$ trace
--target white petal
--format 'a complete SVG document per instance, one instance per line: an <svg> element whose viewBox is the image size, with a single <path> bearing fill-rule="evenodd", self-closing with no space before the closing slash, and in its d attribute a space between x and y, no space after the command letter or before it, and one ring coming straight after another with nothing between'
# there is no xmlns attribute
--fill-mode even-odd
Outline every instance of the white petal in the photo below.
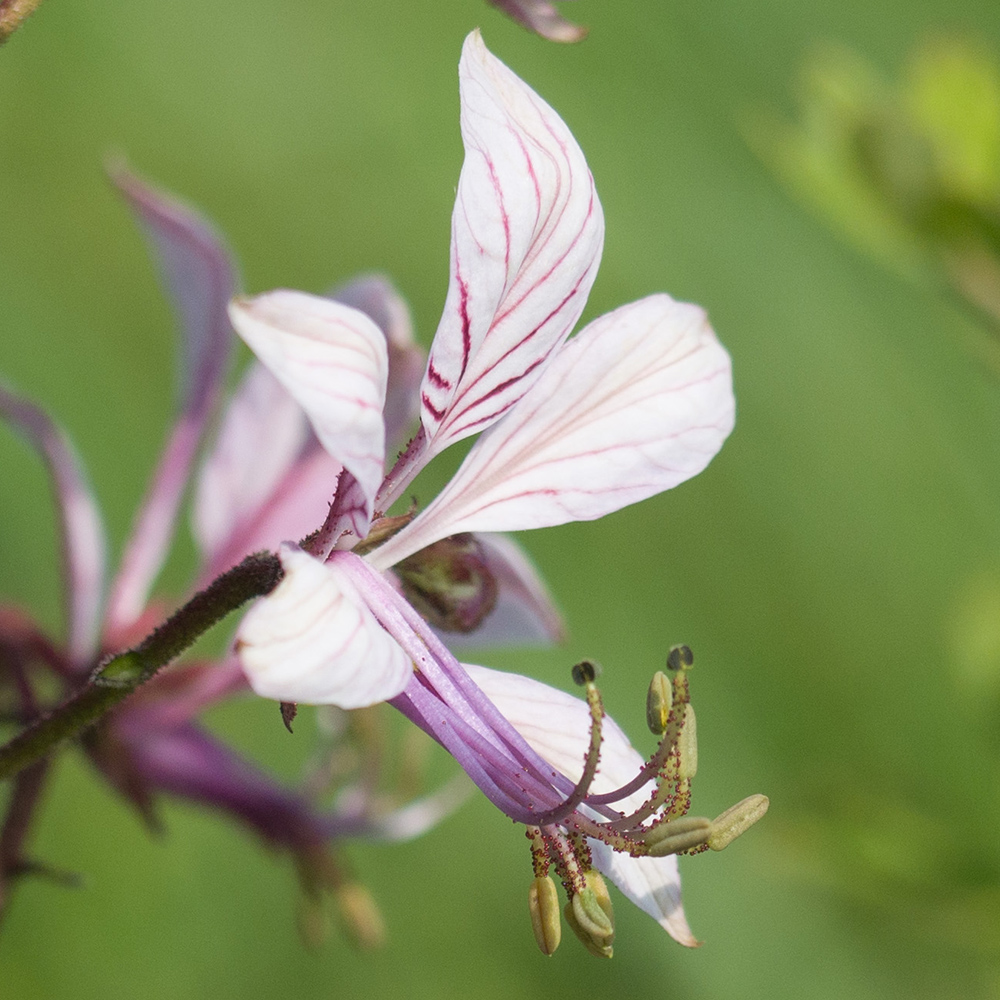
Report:
<svg viewBox="0 0 1000 1000"><path fill-rule="evenodd" d="M585 158L562 119L535 93L487 50L478 31L467 37L460 65L462 135L466 152L453 213L450 287L421 390L421 419L430 442L427 454L436 454L452 442L478 432L497 420L527 389L554 348L568 336L583 309L598 266L603 243L603 216Z"/></svg>
<svg viewBox="0 0 1000 1000"><path fill-rule="evenodd" d="M560 642L565 638L564 624L551 596L533 564L519 544L511 537L500 534L477 534L477 538L489 569L497 584L497 600L494 608L479 627L471 633L448 633L447 643L450 648L520 645L542 646Z"/></svg>
<svg viewBox="0 0 1000 1000"><path fill-rule="evenodd" d="M246 615L237 633L237 650L240 662L254 691L264 697L282 701L337 705L348 709L368 706L391 698L403 691L412 673L412 663L396 642L382 629L351 583L339 568L336 555L327 563L322 563L294 546L284 544L279 552L286 576L271 594L257 602Z"/></svg>
<svg viewBox="0 0 1000 1000"><path fill-rule="evenodd" d="M299 458L312 433L303 410L259 361L250 367L225 411L218 434L202 465L195 492L193 521L196 540L207 558L214 556L241 525L246 523L265 504ZM313 529L323 522L324 511L319 507ZM327 501L332 494L335 478L327 483ZM278 541L300 537L289 533L281 536Z"/></svg>
<svg viewBox="0 0 1000 1000"><path fill-rule="evenodd" d="M469 675L542 758L575 781L581 776L589 742L590 716L585 701L521 675L505 673L474 665L463 664ZM654 858L634 858L614 852L596 840L589 840L596 867L616 884L626 897L655 919L678 942L690 946L698 944L687 924L681 902L680 883L676 857ZM602 730L603 737L599 770L592 785L595 793L610 792L634 778L644 762L620 728L606 714ZM621 801L625 807L637 808L647 799L650 789L648 785Z"/></svg>
<svg viewBox="0 0 1000 1000"><path fill-rule="evenodd" d="M562 347L542 376L507 418L480 438L451 482L420 516L369 558L382 569L440 538L461 531L501 531L534 528L597 518L677 485L702 470L715 455L733 426L734 410L729 356L717 340L701 308L676 302L667 295L654 295L601 317Z"/></svg>
<svg viewBox="0 0 1000 1000"><path fill-rule="evenodd" d="M658 922L676 942L689 947L697 947L700 943L690 929L682 906L680 877L676 854L660 858L645 857L635 858L615 852L603 843L590 839L589 843L595 867L611 880L628 899Z"/></svg>
<svg viewBox="0 0 1000 1000"><path fill-rule="evenodd" d="M406 302L387 278L378 274L369 274L357 278L331 292L331 297L368 315L380 327L386 338L388 349L388 380L384 413L387 447L393 447L411 429L419 414L419 387L427 355L414 341L411 316Z"/></svg>
<svg viewBox="0 0 1000 1000"><path fill-rule="evenodd" d="M328 299L282 289L249 299L236 299L230 306L230 317L238 333L307 414L323 447L353 474L369 498L373 498L382 477L384 453L383 409L387 374L386 338L369 317L354 309Z"/></svg>

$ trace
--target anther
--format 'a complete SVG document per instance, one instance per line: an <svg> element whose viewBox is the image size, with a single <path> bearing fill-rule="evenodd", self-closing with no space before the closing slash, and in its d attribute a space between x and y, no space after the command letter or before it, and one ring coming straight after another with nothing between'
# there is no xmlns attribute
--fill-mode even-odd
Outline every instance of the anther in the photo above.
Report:
<svg viewBox="0 0 1000 1000"><path fill-rule="evenodd" d="M708 847L716 851L722 850L759 820L768 811L769 799L760 793L746 798L728 809L712 822L712 831L706 842Z"/></svg>
<svg viewBox="0 0 1000 1000"><path fill-rule="evenodd" d="M667 659L667 666L669 670L676 671L682 669L690 669L693 664L693 654L690 648L686 645L674 645L669 651Z"/></svg>
<svg viewBox="0 0 1000 1000"><path fill-rule="evenodd" d="M697 771L698 760L696 726L696 719L693 705L689 703L684 706L684 716L677 743L679 760L676 774L679 779L690 779L694 777Z"/></svg>
<svg viewBox="0 0 1000 1000"><path fill-rule="evenodd" d="M577 685L582 687L595 682L601 671L600 665L594 661L590 660L583 660L572 667L572 676L574 681Z"/></svg>
<svg viewBox="0 0 1000 1000"><path fill-rule="evenodd" d="M612 903L604 880L596 870L590 869L584 875L586 886L582 891L574 894L564 910L567 922L590 953L598 957L613 957L614 923Z"/></svg>
<svg viewBox="0 0 1000 1000"><path fill-rule="evenodd" d="M529 889L529 909L535 940L544 955L551 956L559 945L561 938L561 924L559 900L555 883L550 876L535 877Z"/></svg>
<svg viewBox="0 0 1000 1000"><path fill-rule="evenodd" d="M684 816L650 827L643 840L650 856L659 857L679 853L699 847L707 842L712 835L715 828L713 822L703 817Z"/></svg>
<svg viewBox="0 0 1000 1000"><path fill-rule="evenodd" d="M666 730L670 713L673 703L673 686L669 678L661 671L657 671L653 677L647 695L646 715L648 727L653 734L658 736L663 735Z"/></svg>

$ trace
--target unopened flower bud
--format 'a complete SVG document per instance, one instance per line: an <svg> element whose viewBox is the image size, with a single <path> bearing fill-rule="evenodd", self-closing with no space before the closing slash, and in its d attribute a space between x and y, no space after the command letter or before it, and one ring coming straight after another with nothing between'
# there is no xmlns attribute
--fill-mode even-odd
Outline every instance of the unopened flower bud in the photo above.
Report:
<svg viewBox="0 0 1000 1000"><path fill-rule="evenodd" d="M667 821L649 829L644 838L650 856L659 857L682 852L705 844L715 828L713 822L703 817L684 816L673 820Z"/></svg>
<svg viewBox="0 0 1000 1000"><path fill-rule="evenodd" d="M647 695L646 717L649 729L655 735L661 735L665 732L673 702L673 686L669 678L661 671L657 671L653 677Z"/></svg>
<svg viewBox="0 0 1000 1000"><path fill-rule="evenodd" d="M694 777L697 771L698 760L697 743L696 720L693 705L689 703L684 706L684 720L678 738L678 747L679 763L677 775L681 779L690 779Z"/></svg>
<svg viewBox="0 0 1000 1000"><path fill-rule="evenodd" d="M711 834L707 840L708 847L716 851L722 850L759 820L767 812L769 805L769 798L761 794L757 794L748 797L728 809L713 821Z"/></svg>
<svg viewBox="0 0 1000 1000"><path fill-rule="evenodd" d="M558 894L555 883L550 876L535 877L529 889L529 908L532 926L536 942L544 955L551 956L561 942L561 921Z"/></svg>
<svg viewBox="0 0 1000 1000"><path fill-rule="evenodd" d="M592 869L585 873L586 887L580 892L574 894L564 911L568 924L590 953L598 957L613 957L614 923L612 902L605 883L600 874Z"/></svg>
<svg viewBox="0 0 1000 1000"><path fill-rule="evenodd" d="M497 597L497 583L488 566L487 559L477 539L472 534L462 533L438 541L401 561L394 569L400 580L404 592L411 603L431 625L446 631L468 633L478 627L494 608Z"/></svg>

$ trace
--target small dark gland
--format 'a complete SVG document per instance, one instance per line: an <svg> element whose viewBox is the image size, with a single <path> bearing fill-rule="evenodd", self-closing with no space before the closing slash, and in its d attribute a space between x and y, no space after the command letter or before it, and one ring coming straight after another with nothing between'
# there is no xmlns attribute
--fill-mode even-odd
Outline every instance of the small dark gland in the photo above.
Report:
<svg viewBox="0 0 1000 1000"><path fill-rule="evenodd" d="M667 668L674 671L684 668L690 668L693 664L693 654L690 648L686 645L675 645L670 650L667 659Z"/></svg>
<svg viewBox="0 0 1000 1000"><path fill-rule="evenodd" d="M583 660L572 667L572 676L575 683L579 686L584 686L595 681L601 672L601 668L596 662L589 660Z"/></svg>

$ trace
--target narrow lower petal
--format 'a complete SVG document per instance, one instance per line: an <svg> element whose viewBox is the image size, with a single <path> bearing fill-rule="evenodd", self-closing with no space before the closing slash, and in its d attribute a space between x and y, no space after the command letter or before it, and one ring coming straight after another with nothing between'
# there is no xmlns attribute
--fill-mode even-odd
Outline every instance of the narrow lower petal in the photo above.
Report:
<svg viewBox="0 0 1000 1000"><path fill-rule="evenodd" d="M75 664L82 666L88 663L97 651L101 604L104 596L106 549L104 529L97 503L80 463L65 435L40 408L0 386L0 416L25 437L39 453L49 470L58 515L63 571L67 626L67 645L70 657Z"/></svg>
<svg viewBox="0 0 1000 1000"><path fill-rule="evenodd" d="M352 473L369 499L367 514L371 515L371 502L382 479L385 443L383 417L388 366L386 338L369 316L333 300L292 291L277 291L233 302L229 311L236 330L264 364L304 410L325 450Z"/></svg>
<svg viewBox="0 0 1000 1000"><path fill-rule="evenodd" d="M479 666L463 664L469 675L544 760L575 781L581 776L590 736L590 714L585 702L569 694L523 676L495 671ZM678 942L690 946L698 944L688 927L681 902L680 879L675 855L662 858L633 858L613 851L598 841L589 840L596 867L613 881L626 897L655 919ZM633 779L645 762L612 719L604 718L600 765L592 787L594 793L610 792ZM621 801L617 808L636 808L644 802L651 786L647 785Z"/></svg>
<svg viewBox="0 0 1000 1000"><path fill-rule="evenodd" d="M460 531L509 531L594 519L668 489L699 473L717 453L733 425L735 411L729 356L716 338L702 309L657 294L602 316L565 345L519 405L476 443L454 478L422 514L369 558L382 569L438 539Z"/></svg>
<svg viewBox="0 0 1000 1000"><path fill-rule="evenodd" d="M206 220L182 203L149 185L120 165L111 171L112 179L127 201L148 238L165 287L178 318L181 352L179 415L135 521L108 604L108 627L112 631L131 625L141 614L172 537L177 514L207 421L212 414L226 371L232 347L232 330L225 310L238 282L229 254L222 240Z"/></svg>
<svg viewBox="0 0 1000 1000"><path fill-rule="evenodd" d="M387 448L397 447L416 421L419 413L419 386L426 360L425 351L414 342L411 316L406 302L388 279L378 273L359 277L331 291L331 297L368 315L385 334L388 351L388 375L384 413L386 442Z"/></svg>
<svg viewBox="0 0 1000 1000"><path fill-rule="evenodd" d="M494 423L520 398L540 372L552 351L568 336L583 309L596 272L603 245L603 216L589 169L579 147L561 118L532 90L488 51L477 31L467 37L460 64L462 136L466 151L452 221L451 275L448 295L421 389L421 421L428 440L428 456Z"/></svg>
<svg viewBox="0 0 1000 1000"><path fill-rule="evenodd" d="M325 564L292 545L283 545L279 553L286 575L273 593L257 602L245 616L236 636L237 655L255 693L279 701L337 705L348 709L368 706L396 696L404 689L412 673L412 663L397 643L383 630L339 565L337 553Z"/></svg>

